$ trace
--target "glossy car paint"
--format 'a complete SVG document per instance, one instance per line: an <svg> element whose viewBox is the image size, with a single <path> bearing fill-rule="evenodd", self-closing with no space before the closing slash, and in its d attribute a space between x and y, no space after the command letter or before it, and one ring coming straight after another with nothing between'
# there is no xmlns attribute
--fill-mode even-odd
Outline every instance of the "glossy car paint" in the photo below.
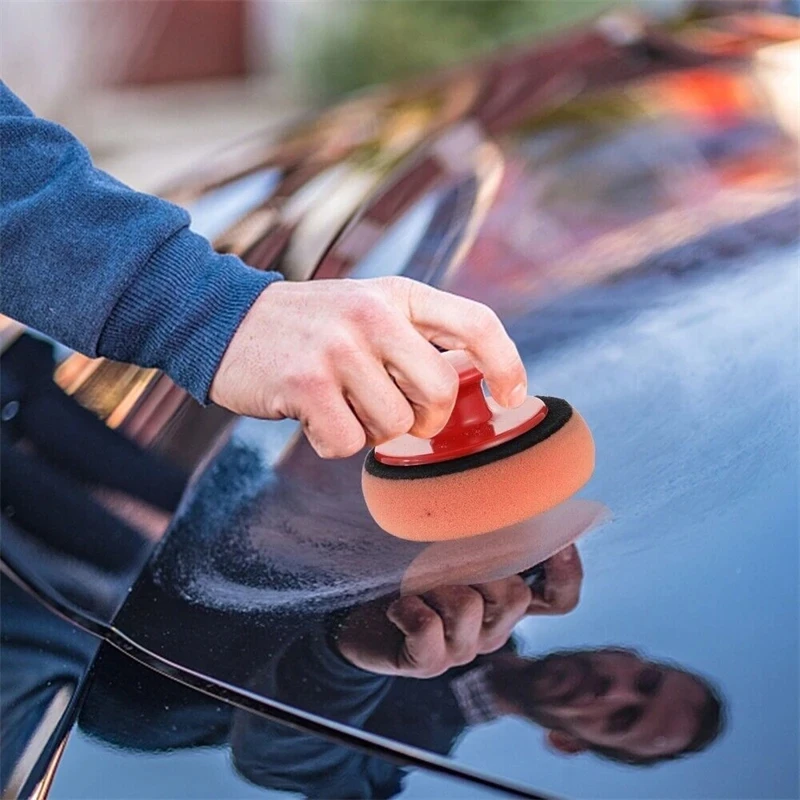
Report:
<svg viewBox="0 0 800 800"><path fill-rule="evenodd" d="M215 234L218 246L301 278L350 275L406 273L493 304L520 346L535 390L565 396L586 416L597 441L597 474L580 496L546 518L442 549L387 537L370 520L359 491L360 458L334 463L317 460L292 423L237 421L195 409L162 377L73 358L60 367L59 382L119 429L196 469L179 513L105 634L128 655L105 648L92 673L76 731L67 747L51 796L104 795L107 777L125 761L136 796L163 797L179 774L185 797L203 795L190 764L213 764L220 796L249 792L230 769L243 752L266 797L290 775L323 796L337 795L297 754L330 755L330 740L308 733L303 751L279 723L263 721L282 704L335 730L340 723L368 749L408 750L424 769L410 772L401 796L471 796L461 783L432 785L423 765L444 756L490 780L514 781L534 793L584 797L788 797L797 795L798 610L797 573L798 338L796 144L774 119L756 70L760 49L792 34L790 23L727 38L738 59L718 62L706 50L668 47L657 37L622 48L594 30L539 51L525 51L431 81L429 86L354 100L271 146L252 144L253 160L234 169L223 160L173 196L201 205L208 225L232 207L243 215ZM383 618L362 613L390 596L523 573L580 536L581 601L568 616L525 618L501 655L541 656L556 651L631 648L709 680L721 698L727 725L706 751L648 768L611 762L588 753L567 757L545 745L543 725L507 715L479 725L454 724L451 738L433 735L453 701L450 680L360 675L379 701L369 714L343 715L326 668L337 669L337 631L358 611L365 641L382 633ZM669 673L667 707L678 707L697 688ZM249 212L231 198L237 182L249 199L263 191ZM163 752L163 778L145 778L155 751ZM237 703L245 703L253 724L232 725ZM240 181L280 168L279 181ZM90 784L80 766L89 760L100 782ZM346 757L347 775L358 775L358 756ZM371 756L371 770L385 777L382 758ZM154 705L164 690L178 699Z"/></svg>

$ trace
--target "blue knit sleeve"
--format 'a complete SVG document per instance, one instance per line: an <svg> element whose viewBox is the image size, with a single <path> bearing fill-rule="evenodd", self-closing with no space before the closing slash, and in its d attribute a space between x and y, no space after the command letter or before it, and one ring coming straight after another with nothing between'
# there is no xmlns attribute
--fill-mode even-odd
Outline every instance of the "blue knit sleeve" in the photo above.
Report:
<svg viewBox="0 0 800 800"><path fill-rule="evenodd" d="M254 270L235 257L216 254L206 240L189 230L189 216L184 210L153 196L134 191L94 167L86 149L65 128L37 117L0 81L0 265L2 269L2 312L81 352L162 369L201 402L206 402L212 378L235 330L259 294L280 275Z"/></svg>

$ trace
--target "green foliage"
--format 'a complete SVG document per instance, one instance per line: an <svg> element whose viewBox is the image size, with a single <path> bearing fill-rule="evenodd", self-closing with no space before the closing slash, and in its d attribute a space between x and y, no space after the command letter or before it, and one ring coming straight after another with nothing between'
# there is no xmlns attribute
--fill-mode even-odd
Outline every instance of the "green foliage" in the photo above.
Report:
<svg viewBox="0 0 800 800"><path fill-rule="evenodd" d="M609 6L608 0L343 0L338 18L330 15L307 32L303 67L310 87L318 96L329 98L368 85L406 78L492 50L502 43L536 35L596 14Z"/></svg>

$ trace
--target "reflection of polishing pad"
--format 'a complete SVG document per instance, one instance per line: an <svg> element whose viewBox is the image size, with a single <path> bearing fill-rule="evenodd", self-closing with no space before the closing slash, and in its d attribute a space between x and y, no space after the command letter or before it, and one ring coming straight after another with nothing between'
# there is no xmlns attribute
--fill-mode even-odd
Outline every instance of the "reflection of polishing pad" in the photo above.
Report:
<svg viewBox="0 0 800 800"><path fill-rule="evenodd" d="M544 513L509 527L476 537L434 543L425 548L412 562L402 578L401 594L417 594L445 585L468 585L498 580L523 571L544 561L611 517L608 509L600 502L572 498Z"/></svg>

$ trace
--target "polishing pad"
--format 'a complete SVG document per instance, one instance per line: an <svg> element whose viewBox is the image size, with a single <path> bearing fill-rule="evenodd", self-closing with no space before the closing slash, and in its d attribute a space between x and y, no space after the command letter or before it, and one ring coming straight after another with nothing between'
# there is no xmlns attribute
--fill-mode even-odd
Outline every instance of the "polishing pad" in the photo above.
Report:
<svg viewBox="0 0 800 800"><path fill-rule="evenodd" d="M564 400L551 397L530 398L518 409L504 409L483 395L480 373L470 364L460 360L455 363L460 379L459 393L451 419L440 434L428 441L407 435L372 450L367 456L362 473L362 487L367 506L378 525L389 533L407 539L430 542L460 538L495 531L551 509L577 492L588 480L594 469L594 443L584 419Z"/></svg>

